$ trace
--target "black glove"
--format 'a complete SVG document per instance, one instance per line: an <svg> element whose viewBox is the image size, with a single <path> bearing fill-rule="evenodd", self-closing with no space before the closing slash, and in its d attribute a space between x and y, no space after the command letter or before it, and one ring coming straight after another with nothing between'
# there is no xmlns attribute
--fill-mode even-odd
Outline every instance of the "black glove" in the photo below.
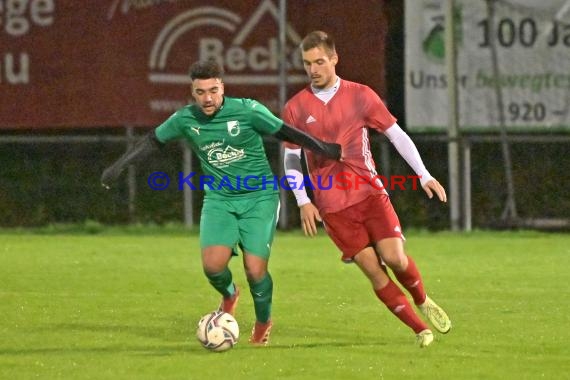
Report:
<svg viewBox="0 0 570 380"><path fill-rule="evenodd" d="M326 142L322 144L326 147L325 148L326 153L325 156L327 157L336 160L340 160L342 156L342 149L340 144L334 143L326 143Z"/></svg>
<svg viewBox="0 0 570 380"><path fill-rule="evenodd" d="M105 189L109 189L111 188L111 184L113 184L120 175L124 169L124 167L120 167L115 163L109 167L104 170L101 176L101 184Z"/></svg>
<svg viewBox="0 0 570 380"><path fill-rule="evenodd" d="M315 153L319 154L331 159L340 160L342 155L342 150L340 145L336 143L328 143L314 137L284 123L282 127L278 132L274 134L275 137L281 140L293 143L300 146L311 150Z"/></svg>

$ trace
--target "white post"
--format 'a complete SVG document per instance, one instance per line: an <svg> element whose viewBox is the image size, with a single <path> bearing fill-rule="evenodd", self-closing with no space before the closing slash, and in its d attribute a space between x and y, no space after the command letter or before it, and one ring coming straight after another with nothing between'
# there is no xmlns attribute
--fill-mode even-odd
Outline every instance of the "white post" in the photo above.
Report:
<svg viewBox="0 0 570 380"><path fill-rule="evenodd" d="M455 28L454 17L454 0L447 0L445 10L445 55L447 71L448 93L448 162L449 184L450 217L451 231L458 231L460 228L460 180L459 155L459 131L458 124L457 85L456 80L457 74L454 28Z"/></svg>
<svg viewBox="0 0 570 380"><path fill-rule="evenodd" d="M280 113L286 102L287 92L286 41L286 31L287 27L286 6L287 0L280 0L279 5L279 89L279 107ZM288 220L287 191L280 186L279 188L281 207L280 206L279 227L285 230L289 225ZM284 154L284 149L278 141L279 147L279 170L278 168L279 178L283 178L285 174L283 166Z"/></svg>
<svg viewBox="0 0 570 380"><path fill-rule="evenodd" d="M467 139L463 145L463 221L463 229L468 232L472 231L472 212L471 169L471 144Z"/></svg>
<svg viewBox="0 0 570 380"><path fill-rule="evenodd" d="M129 165L127 169L127 175L128 197L128 208L129 220L131 223L135 222L136 212L136 195L137 191L136 178L136 169L135 165ZM126 129L127 146L127 150L131 149L135 143L134 128L131 126L127 126Z"/></svg>

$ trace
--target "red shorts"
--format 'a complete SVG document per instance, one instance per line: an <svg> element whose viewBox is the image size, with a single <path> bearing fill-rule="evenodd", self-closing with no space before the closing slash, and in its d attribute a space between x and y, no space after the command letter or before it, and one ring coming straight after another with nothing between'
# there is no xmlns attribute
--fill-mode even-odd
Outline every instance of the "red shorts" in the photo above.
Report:
<svg viewBox="0 0 570 380"><path fill-rule="evenodd" d="M346 262L352 262L355 255L367 247L383 239L396 237L404 239L398 218L387 194L380 194L371 196L360 202L341 211L324 215L323 217L325 228L328 234L337 246L342 252L342 260Z"/></svg>

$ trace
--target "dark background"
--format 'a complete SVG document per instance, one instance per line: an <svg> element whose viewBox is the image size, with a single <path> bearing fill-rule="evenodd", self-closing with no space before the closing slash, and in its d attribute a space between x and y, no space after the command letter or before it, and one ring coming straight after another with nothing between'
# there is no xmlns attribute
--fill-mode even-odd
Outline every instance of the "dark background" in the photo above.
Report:
<svg viewBox="0 0 570 380"><path fill-rule="evenodd" d="M182 170L182 148L174 143L168 150L137 170L137 190L134 213L129 212L129 198L125 175L114 189L105 192L100 186L99 178L103 169L125 151L125 142L110 142L103 137L124 136L124 127L105 125L86 125L75 129L71 123L65 128L18 128L0 129L0 171L0 227L43 226L58 223L81 223L91 221L107 224L142 223L160 224L183 221L183 194L172 184L168 190L152 191L145 181L153 171L164 171L174 178ZM303 8L302 14L292 14L297 32L302 35L314 28L317 20L321 29L330 30L337 38L340 60L338 72L342 77L368 84L381 94L402 127L406 128L405 115L404 102L404 58L403 1L389 1L365 13L361 6L370 1L356 1L354 8L346 7L345 2L328 2L327 14L317 18L311 16L320 6L311 1L297 2L297 6ZM542 217L565 218L570 214L570 197L566 194L570 184L570 157L567 143L516 143L511 146L514 167L515 195L520 217ZM472 145L473 225L477 228L497 227L506 198L506 185L500 144L480 142ZM392 199L404 228L449 229L449 207L427 198L422 191L391 191ZM434 176L447 187L447 146L445 141L435 141L433 135L413 134L413 138L428 168ZM379 173L414 174L382 135L374 135L372 142L378 165L381 149L388 149L389 168L379 167ZM97 142L43 142L39 140L13 141L5 139L35 137L60 139L73 136L93 139ZM275 172L279 172L278 144L268 138L266 148ZM293 195L288 194L290 228L298 227L298 214ZM17 114L21 109L16 101L4 92L0 94L2 105L10 104L10 112ZM201 207L203 194L196 190L194 207L195 223ZM358 24L366 24L361 34L344 33ZM32 104L39 109L56 105L44 105L36 98ZM137 136L149 130L150 124L136 129ZM355 41L366 41L365 49ZM193 171L200 171L195 161ZM343 14L343 21L339 21L338 13ZM292 94L295 88L290 88L287 93ZM109 88L110 93L118 89Z"/></svg>

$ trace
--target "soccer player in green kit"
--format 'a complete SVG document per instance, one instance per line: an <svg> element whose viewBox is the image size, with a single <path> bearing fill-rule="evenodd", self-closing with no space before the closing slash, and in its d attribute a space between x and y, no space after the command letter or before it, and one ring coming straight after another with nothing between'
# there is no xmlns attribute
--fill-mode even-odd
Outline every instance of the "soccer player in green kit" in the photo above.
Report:
<svg viewBox="0 0 570 380"><path fill-rule="evenodd" d="M204 173L214 179L214 184L204 187L205 194L200 223L200 236L203 270L210 283L223 297L219 309L234 315L240 291L235 285L228 264L238 245L243 252L243 263L254 305L256 320L249 342L256 345L267 345L272 325L271 314L273 282L268 270L268 260L278 217L279 203L278 188L265 153L262 135L270 134L281 140L300 145L331 160L339 160L341 156L340 145L321 141L291 127L275 116L263 105L255 100L224 96L223 70L215 61L198 61L191 66L192 94L195 102L180 109L128 151L102 173L101 182L106 187L115 180L128 165L139 163L169 141L185 139L199 159Z"/></svg>

